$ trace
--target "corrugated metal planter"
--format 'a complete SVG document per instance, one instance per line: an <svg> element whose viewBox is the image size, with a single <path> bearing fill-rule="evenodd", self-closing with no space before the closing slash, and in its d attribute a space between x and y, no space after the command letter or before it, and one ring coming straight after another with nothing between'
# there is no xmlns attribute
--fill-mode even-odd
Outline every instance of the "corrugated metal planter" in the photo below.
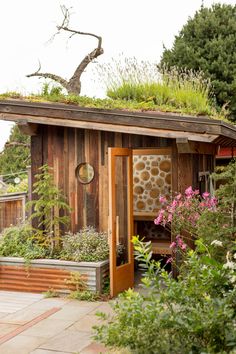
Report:
<svg viewBox="0 0 236 354"><path fill-rule="evenodd" d="M101 293L103 287L104 279L108 274L109 264L109 260L98 262L76 262L59 260L45 259L32 260L28 265L23 258L11 257L0 257L0 290L20 291L31 292L44 292L52 289L63 294L75 289L75 285L69 284L73 272L79 272L87 284L89 290Z"/></svg>

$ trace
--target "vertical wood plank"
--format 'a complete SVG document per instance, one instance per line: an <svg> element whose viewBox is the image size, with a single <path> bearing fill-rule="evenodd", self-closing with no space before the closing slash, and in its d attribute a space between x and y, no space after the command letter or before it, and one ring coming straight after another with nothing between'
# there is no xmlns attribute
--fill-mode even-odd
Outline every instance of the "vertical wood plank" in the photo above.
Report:
<svg viewBox="0 0 236 354"><path fill-rule="evenodd" d="M77 228L78 230L82 229L84 225L84 217L83 213L84 209L84 189L82 184L76 179L77 189L77 219L78 217ZM77 166L82 163L85 162L85 131L82 129L76 129L76 141L77 147L76 145Z"/></svg>
<svg viewBox="0 0 236 354"><path fill-rule="evenodd" d="M97 230L99 227L99 209L98 205L99 187L99 182L98 184L99 176L99 146L98 131L88 131L88 136L87 143L88 145L86 149L87 157L86 161L93 166L94 170L94 178L91 183L88 184L86 189L87 207L87 216L86 221L87 225L94 226Z"/></svg>
<svg viewBox="0 0 236 354"><path fill-rule="evenodd" d="M192 185L193 166L192 161L192 155L190 154L179 154L178 157L178 191L182 193L183 193L185 189Z"/></svg>
<svg viewBox="0 0 236 354"><path fill-rule="evenodd" d="M179 191L179 184L178 175L179 177L178 170L178 155L177 146L175 141L173 141L172 146L171 165L171 182L172 194L173 198L176 192L177 194Z"/></svg>
<svg viewBox="0 0 236 354"><path fill-rule="evenodd" d="M76 200L75 196L76 190L75 183L76 185L75 168L76 168L75 163L75 152L76 148L75 143L75 129L71 127L68 131L68 169L67 173L68 173L69 194L68 196L69 200L69 204L72 209L71 214L71 231L74 232L76 231L76 226L75 219L77 219L77 215L75 218L75 213L77 212L77 208L75 205Z"/></svg>
<svg viewBox="0 0 236 354"><path fill-rule="evenodd" d="M40 126L37 135L31 137L31 179L33 188L32 189L32 197L31 195L32 200L33 200L37 199L37 195L33 192L34 188L34 184L36 181L35 175L39 173L39 169L43 164L43 126ZM38 227L38 222L36 218L35 217L32 221L32 226L36 228Z"/></svg>

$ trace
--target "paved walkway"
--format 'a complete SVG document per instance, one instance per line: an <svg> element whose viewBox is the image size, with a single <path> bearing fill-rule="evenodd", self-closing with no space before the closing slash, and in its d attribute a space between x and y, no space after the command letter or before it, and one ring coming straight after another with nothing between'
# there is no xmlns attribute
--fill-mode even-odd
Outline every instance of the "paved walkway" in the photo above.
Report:
<svg viewBox="0 0 236 354"><path fill-rule="evenodd" d="M36 294L23 293L0 291L0 354L67 354L71 353L92 354L106 353L105 348L92 340L91 335L93 326L100 323L100 319L96 316L96 312L101 311L107 313L113 313L108 303L104 302L88 302L58 298L53 298L45 299L42 295Z"/></svg>

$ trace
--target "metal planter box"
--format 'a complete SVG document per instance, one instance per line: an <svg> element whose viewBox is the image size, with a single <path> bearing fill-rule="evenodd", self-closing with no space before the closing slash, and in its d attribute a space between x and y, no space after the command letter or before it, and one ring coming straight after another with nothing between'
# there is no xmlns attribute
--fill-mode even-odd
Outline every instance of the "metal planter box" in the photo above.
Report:
<svg viewBox="0 0 236 354"><path fill-rule="evenodd" d="M70 279L73 272L79 272L87 284L89 290L96 292L101 293L103 288L104 278L108 275L109 265L109 261L107 260L99 262L77 262L60 260L44 259L32 260L28 265L23 258L11 257L0 257L0 290L20 291L41 293L52 289L57 292L65 294L75 289L75 285L70 284L66 281Z"/></svg>

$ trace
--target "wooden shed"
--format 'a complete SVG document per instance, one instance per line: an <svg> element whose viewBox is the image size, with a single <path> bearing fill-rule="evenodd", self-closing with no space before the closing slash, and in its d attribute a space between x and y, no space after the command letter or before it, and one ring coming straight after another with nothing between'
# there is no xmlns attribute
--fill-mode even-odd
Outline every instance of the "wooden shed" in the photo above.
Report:
<svg viewBox="0 0 236 354"><path fill-rule="evenodd" d="M210 175L214 168L216 155L219 147L236 147L236 127L221 121L202 117L182 116L168 113L152 112L135 112L89 108L84 108L73 105L28 102L15 100L2 100L0 104L0 119L17 122L24 133L31 135L32 183L39 167L46 163L53 167L55 183L64 193L73 211L71 217L71 231L75 232L85 226L93 226L98 230L108 232L110 243L110 275L112 296L133 285L134 279L133 251L130 240L132 235L137 233L152 241L154 253L165 254L169 253L170 235L160 228L154 225L153 221L160 207L159 195L172 195L176 192L183 192L186 187L199 188L201 192L210 189Z"/></svg>

